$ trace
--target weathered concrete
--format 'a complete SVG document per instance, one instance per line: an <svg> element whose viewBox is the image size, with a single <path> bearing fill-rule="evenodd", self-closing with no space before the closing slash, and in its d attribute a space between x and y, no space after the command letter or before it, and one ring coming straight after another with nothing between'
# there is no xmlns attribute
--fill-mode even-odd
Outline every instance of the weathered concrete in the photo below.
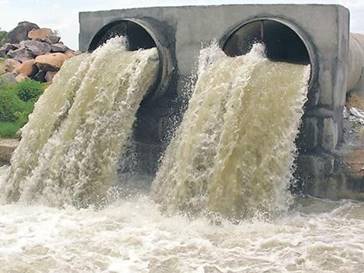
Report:
<svg viewBox="0 0 364 273"><path fill-rule="evenodd" d="M226 5L222 6L167 7L146 8L90 12L80 12L80 51L88 50L97 33L106 26L116 21L123 20L135 20L147 29L159 45L167 51L172 51L171 56L176 56L176 72L179 76L179 87L183 86L185 81L194 70L201 46L210 42L215 39L222 40L239 26L254 19L270 18L281 21L291 27L304 41L310 52L313 68L313 87L315 99L311 100L311 105L325 107L337 111L338 106L343 105L345 96L342 95L342 90L346 89L346 68L345 64L348 55L349 13L344 7L331 5Z"/></svg>
<svg viewBox="0 0 364 273"><path fill-rule="evenodd" d="M0 139L0 166L9 164L12 154L18 145L19 144L19 140L15 139Z"/></svg>
<svg viewBox="0 0 364 273"><path fill-rule="evenodd" d="M334 5L225 5L215 6L164 7L88 12L80 12L80 51L93 50L97 42L115 32L118 22L131 22L143 28L150 36L159 50L162 65L160 79L164 83L156 88L153 97L145 100L138 114L138 120L135 136L136 141L153 146L166 144L170 133L169 128L178 123L183 111L184 99L183 92L194 74L201 46L217 40L224 49L231 36L250 23L259 21L276 22L292 31L289 37L296 37L294 43L302 46L312 70L309 94L302 125L301 135L297 141L300 153L298 164L297 176L304 191L320 196L320 188L327 181L338 180L338 166L342 157L338 151L343 141L343 112L347 89L358 85L361 80L361 61L357 61L358 52L360 53L360 42L352 42L352 52L349 46L349 12L345 7ZM254 35L256 26L252 26L250 30L242 31L240 36L234 38L240 41L245 39L244 35ZM133 39L133 31L126 34L134 44L143 38L138 32L138 37ZM148 156L148 160L157 160L163 148L153 156ZM273 37L281 34L277 30L269 36ZM123 25L120 29L127 29L128 25ZM343 192L351 191L344 187Z"/></svg>

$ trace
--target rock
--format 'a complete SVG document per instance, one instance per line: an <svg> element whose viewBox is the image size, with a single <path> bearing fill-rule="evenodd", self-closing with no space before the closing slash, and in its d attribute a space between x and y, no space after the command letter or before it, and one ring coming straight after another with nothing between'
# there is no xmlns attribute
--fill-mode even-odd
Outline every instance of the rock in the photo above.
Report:
<svg viewBox="0 0 364 273"><path fill-rule="evenodd" d="M30 77L36 74L38 70L35 64L35 60L33 59L24 62L18 66L17 67L14 71L15 71L15 73L24 75Z"/></svg>
<svg viewBox="0 0 364 273"><path fill-rule="evenodd" d="M12 72L19 66L20 66L21 63L19 61L12 59L6 59L4 63L5 68L5 72Z"/></svg>
<svg viewBox="0 0 364 273"><path fill-rule="evenodd" d="M68 58L71 58L77 55L75 51L70 50L64 53Z"/></svg>
<svg viewBox="0 0 364 273"><path fill-rule="evenodd" d="M51 47L51 52L59 52L63 53L69 51L70 51L70 49L62 43L55 43L57 44L52 44Z"/></svg>
<svg viewBox="0 0 364 273"><path fill-rule="evenodd" d="M18 49L9 51L7 55L8 56L18 61L23 62L27 60L33 59L34 56L30 50L26 48L23 47Z"/></svg>
<svg viewBox="0 0 364 273"><path fill-rule="evenodd" d="M0 49L0 57L5 57L10 50L14 50L18 48L18 46L13 44L11 44L7 43L3 45Z"/></svg>
<svg viewBox="0 0 364 273"><path fill-rule="evenodd" d="M346 167L349 174L354 177L363 177L364 179L364 148L360 147L357 147L352 150L348 152L344 155L344 163Z"/></svg>
<svg viewBox="0 0 364 273"><path fill-rule="evenodd" d="M12 84L18 83L17 82L15 78L15 75L11 73L7 72L9 73L6 73L0 76L0 86Z"/></svg>
<svg viewBox="0 0 364 273"><path fill-rule="evenodd" d="M56 35L57 34L50 29L48 28L39 28L41 29L36 29L29 32L28 34L28 38L32 40L36 40L50 43L51 44L55 44L59 42L60 41L60 37Z"/></svg>
<svg viewBox="0 0 364 273"><path fill-rule="evenodd" d="M45 71L58 71L61 67L63 65L64 61L68 59L68 55L61 53L50 53L52 54L43 55L36 57L35 62L39 69Z"/></svg>
<svg viewBox="0 0 364 273"><path fill-rule="evenodd" d="M43 55L49 53L51 50L51 45L45 42L36 41L30 40L26 40L28 41L22 41L20 44L20 46L25 48L31 51L31 53L35 56Z"/></svg>
<svg viewBox="0 0 364 273"><path fill-rule="evenodd" d="M28 38L28 33L34 29L39 29L38 25L35 24L30 22L25 21L23 22L18 23L17 27L16 27L8 33L6 38L5 41L12 44L16 44L22 42L20 41L27 40Z"/></svg>
<svg viewBox="0 0 364 273"><path fill-rule="evenodd" d="M20 75L17 75L15 79L16 79L16 82L21 82L27 79L29 79L27 75L22 74L18 74Z"/></svg>
<svg viewBox="0 0 364 273"><path fill-rule="evenodd" d="M4 74L5 72L6 74L5 65L5 59L1 58L0 59L0 75Z"/></svg>
<svg viewBox="0 0 364 273"><path fill-rule="evenodd" d="M49 83L50 83L52 82L54 77L57 73L57 72L48 71L45 76L45 80Z"/></svg>
<svg viewBox="0 0 364 273"><path fill-rule="evenodd" d="M15 138L16 138L20 140L22 136L22 128L20 128L16 133Z"/></svg>
<svg viewBox="0 0 364 273"><path fill-rule="evenodd" d="M12 154L18 145L19 144L19 140L15 139L0 139L0 160L1 164L9 164Z"/></svg>
<svg viewBox="0 0 364 273"><path fill-rule="evenodd" d="M39 71L31 78L34 80L41 82L46 82L45 77L47 72L45 71L39 70L41 71Z"/></svg>
<svg viewBox="0 0 364 273"><path fill-rule="evenodd" d="M346 105L349 109L354 107L364 111L364 98L359 96L355 94L350 93L350 94L347 99Z"/></svg>

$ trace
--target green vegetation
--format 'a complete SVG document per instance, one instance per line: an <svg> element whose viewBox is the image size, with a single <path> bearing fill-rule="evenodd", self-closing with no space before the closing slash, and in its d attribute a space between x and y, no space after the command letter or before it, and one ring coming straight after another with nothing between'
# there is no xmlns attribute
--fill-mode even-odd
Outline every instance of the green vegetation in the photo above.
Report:
<svg viewBox="0 0 364 273"><path fill-rule="evenodd" d="M26 124L28 120L28 116L33 110L35 103L43 92L45 88L45 85L36 81L30 80L25 80L25 81L15 84L0 86L0 137L15 137L18 130Z"/></svg>
<svg viewBox="0 0 364 273"><path fill-rule="evenodd" d="M1 122L0 120L0 137L5 138L14 138L19 129L23 127L24 126L20 124L15 122Z"/></svg>
<svg viewBox="0 0 364 273"><path fill-rule="evenodd" d="M5 42L5 37L7 36L7 32L2 30L1 29L0 27L0 48Z"/></svg>
<svg viewBox="0 0 364 273"><path fill-rule="evenodd" d="M25 102L32 101L33 103L37 101L40 95L43 93L45 85L37 81L30 80L26 80L19 83L14 86L14 89L17 95L21 100Z"/></svg>

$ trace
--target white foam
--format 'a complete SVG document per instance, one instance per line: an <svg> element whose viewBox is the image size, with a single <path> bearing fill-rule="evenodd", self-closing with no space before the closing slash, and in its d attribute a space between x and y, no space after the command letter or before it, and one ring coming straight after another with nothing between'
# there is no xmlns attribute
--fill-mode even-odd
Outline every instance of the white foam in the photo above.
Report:
<svg viewBox="0 0 364 273"><path fill-rule="evenodd" d="M224 220L220 225L214 225L206 218L191 220L181 216L167 217L161 214L158 206L146 196L141 196L134 199L119 201L104 210L97 211L90 209L77 210L71 207L63 209L35 206L8 205L0 206L0 273L19 272L50 272L54 273L69 272L79 273L90 272L126 272L135 273L152 272L156 273L171 272L193 273L198 272L308 272L360 273L364 265L364 205L347 202L325 204L325 201L318 202L309 201L311 205L300 208L286 216L267 222L251 219L236 225ZM302 211L323 207L327 209L318 213L311 213Z"/></svg>

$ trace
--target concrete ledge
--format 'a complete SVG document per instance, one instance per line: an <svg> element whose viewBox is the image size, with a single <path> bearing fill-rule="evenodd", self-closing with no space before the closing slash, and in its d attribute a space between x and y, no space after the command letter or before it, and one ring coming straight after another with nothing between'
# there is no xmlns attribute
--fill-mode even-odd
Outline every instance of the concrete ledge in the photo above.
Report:
<svg viewBox="0 0 364 273"><path fill-rule="evenodd" d="M10 163L10 161L12 154L17 147L19 143L19 140L17 139L0 139L0 165L6 165Z"/></svg>

